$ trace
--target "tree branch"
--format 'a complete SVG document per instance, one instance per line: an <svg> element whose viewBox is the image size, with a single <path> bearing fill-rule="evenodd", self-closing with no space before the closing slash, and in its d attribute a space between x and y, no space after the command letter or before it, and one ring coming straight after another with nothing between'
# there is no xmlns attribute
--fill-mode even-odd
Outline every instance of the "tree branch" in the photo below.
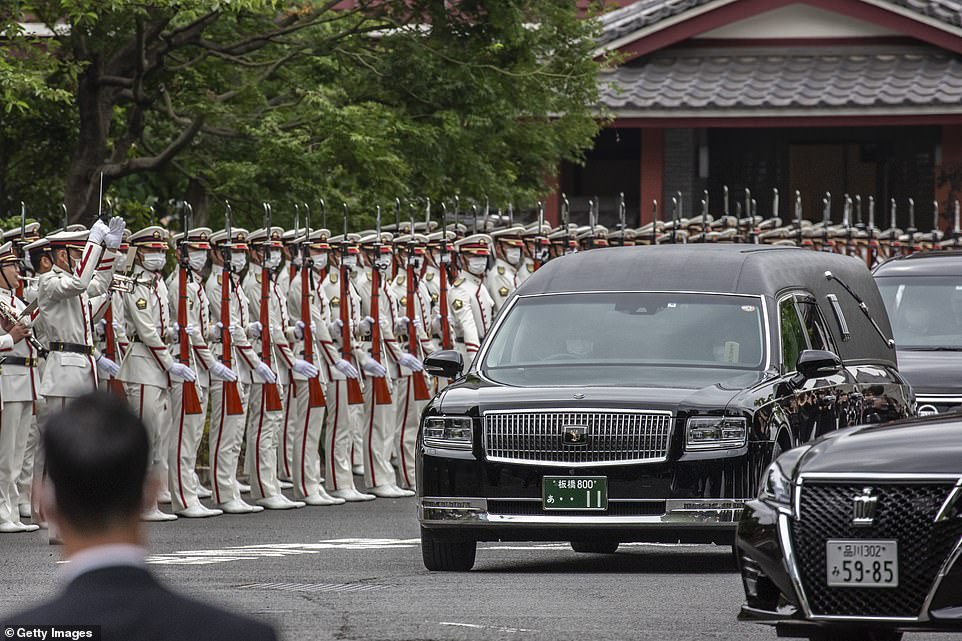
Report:
<svg viewBox="0 0 962 641"><path fill-rule="evenodd" d="M196 118L160 153L153 156L130 159L117 163L109 163L103 166L103 175L114 179L141 172L156 170L168 162L174 157L187 145L191 142L203 126L205 116L201 115Z"/></svg>

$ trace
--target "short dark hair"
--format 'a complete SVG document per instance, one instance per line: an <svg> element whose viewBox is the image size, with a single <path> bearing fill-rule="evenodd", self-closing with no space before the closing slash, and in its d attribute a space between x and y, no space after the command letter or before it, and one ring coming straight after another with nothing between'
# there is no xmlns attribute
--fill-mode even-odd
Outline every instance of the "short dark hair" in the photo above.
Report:
<svg viewBox="0 0 962 641"><path fill-rule="evenodd" d="M63 519L76 529L89 533L102 532L118 521L140 513L143 506L144 488L149 462L149 439L145 425L124 401L106 393L98 392L73 400L61 411L50 416L43 429L46 473L52 482L56 496L57 510Z"/></svg>

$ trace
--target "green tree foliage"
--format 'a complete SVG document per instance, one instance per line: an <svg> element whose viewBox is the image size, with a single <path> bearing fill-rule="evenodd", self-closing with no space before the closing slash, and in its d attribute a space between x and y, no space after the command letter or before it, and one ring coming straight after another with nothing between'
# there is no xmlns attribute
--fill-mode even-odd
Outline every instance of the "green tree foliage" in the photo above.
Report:
<svg viewBox="0 0 962 641"><path fill-rule="evenodd" d="M406 200L452 198L531 203L548 192L547 180L562 159L577 161L597 131L593 22L580 19L573 3L562 0L358 0L352 10L333 0L22 0L0 17L5 39L0 62L0 209L11 214L26 199L37 216L59 220L59 202L67 202L71 220L89 221L96 212L101 171L119 210L141 222L171 211L170 200L188 197L202 221L207 211L216 226L228 198L242 223L258 225L262 201L273 201L276 221L289 222L296 203L327 201L332 218L339 218L341 201L349 203L355 229L368 223L375 203L387 207L398 197ZM33 39L17 29L17 18L30 15L51 29L53 37Z"/></svg>

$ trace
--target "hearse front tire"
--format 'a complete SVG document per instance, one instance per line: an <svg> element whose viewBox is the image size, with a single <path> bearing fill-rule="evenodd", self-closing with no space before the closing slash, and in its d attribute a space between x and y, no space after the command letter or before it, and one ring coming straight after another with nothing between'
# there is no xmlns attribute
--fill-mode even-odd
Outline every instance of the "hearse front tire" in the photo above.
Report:
<svg viewBox="0 0 962 641"><path fill-rule="evenodd" d="M423 564L429 571L444 571L463 572L471 570L475 563L477 546L477 541L471 540L462 540L437 536L428 529L421 527L421 545Z"/></svg>

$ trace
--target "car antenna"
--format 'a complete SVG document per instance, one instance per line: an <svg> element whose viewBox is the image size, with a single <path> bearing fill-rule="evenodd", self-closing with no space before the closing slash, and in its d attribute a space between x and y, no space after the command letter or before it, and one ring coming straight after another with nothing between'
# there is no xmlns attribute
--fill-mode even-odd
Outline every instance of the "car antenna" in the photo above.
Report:
<svg viewBox="0 0 962 641"><path fill-rule="evenodd" d="M885 335L875 319L872 316L864 300L860 297L843 281L836 276L830 271L825 271L824 275L827 280L836 282L857 302L859 308L863 314L870 322L879 336L881 337L889 349L894 349L895 345L895 340Z"/></svg>
<svg viewBox="0 0 962 641"><path fill-rule="evenodd" d="M802 198L800 190L795 190L795 215L797 230L797 242L799 246L802 245L803 238L802 213Z"/></svg>

